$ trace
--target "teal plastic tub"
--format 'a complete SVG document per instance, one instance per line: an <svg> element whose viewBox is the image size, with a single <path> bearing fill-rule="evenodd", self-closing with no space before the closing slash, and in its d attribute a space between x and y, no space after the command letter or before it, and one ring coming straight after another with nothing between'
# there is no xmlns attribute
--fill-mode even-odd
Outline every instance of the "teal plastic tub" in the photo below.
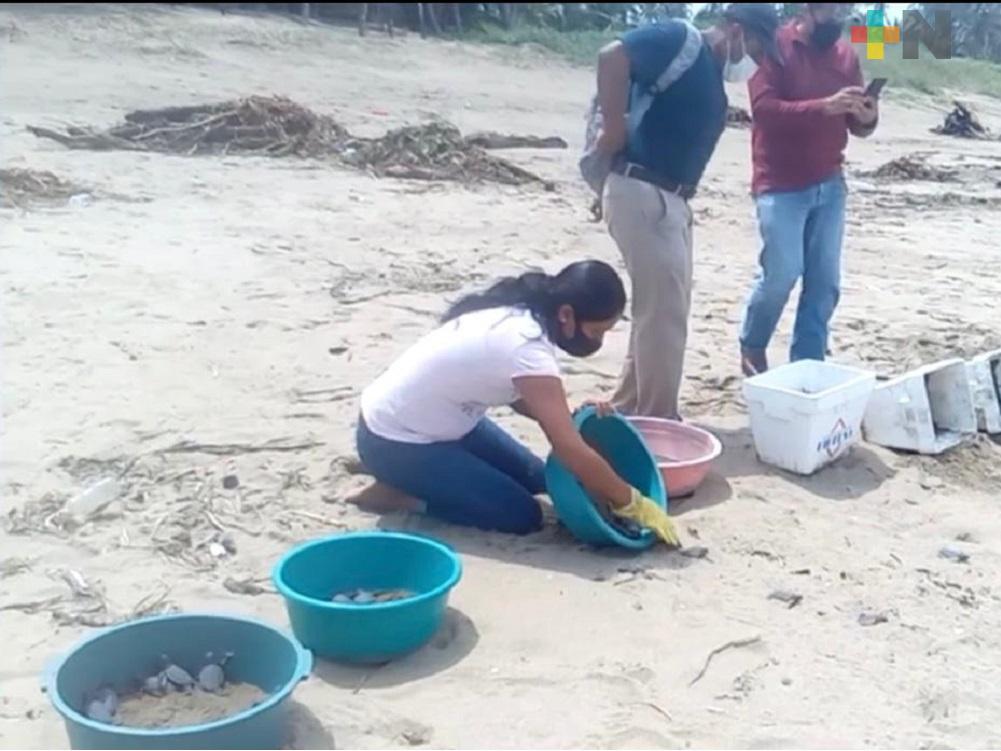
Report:
<svg viewBox="0 0 1001 751"><path fill-rule="evenodd" d="M586 442L598 451L624 480L666 509L668 504L667 492L655 458L649 450L639 432L623 417L616 415L600 418L594 408L584 408L574 416L575 424ZM637 550L648 548L654 541L654 536L647 530L630 530L599 511L596 503L576 478L553 454L549 456L545 472L547 487L558 517L574 536L586 543L597 546L616 546Z"/></svg>
<svg viewBox="0 0 1001 751"><path fill-rule="evenodd" d="M43 688L64 720L71 749L281 749L289 738L285 703L299 682L308 676L312 667L312 655L284 633L262 622L244 618L217 615L181 614L143 619L106 629L81 641L66 654L50 662L43 677ZM87 697L96 690L110 686L121 696L136 691L142 677L154 674L163 668L162 654L191 674L197 674L208 652L218 655L233 653L225 668L229 680L254 684L270 695L261 704L213 723L162 729L142 729L104 724L87 718L83 713Z"/></svg>
<svg viewBox="0 0 1001 751"><path fill-rule="evenodd" d="M428 642L442 624L450 591L461 579L462 567L458 556L446 545L425 537L403 533L375 531L342 534L307 543L288 552L273 569L273 581L285 601L293 632L300 641L319 656L341 662L364 664L385 663L414 651ZM413 597L389 602L365 604L331 602L333 595L357 589L372 591L402 589L416 593Z"/></svg>

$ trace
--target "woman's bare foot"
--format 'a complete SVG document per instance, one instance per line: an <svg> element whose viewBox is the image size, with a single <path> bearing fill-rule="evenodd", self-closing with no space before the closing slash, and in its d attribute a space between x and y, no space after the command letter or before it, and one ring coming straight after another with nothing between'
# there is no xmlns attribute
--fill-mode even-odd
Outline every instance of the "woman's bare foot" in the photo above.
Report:
<svg viewBox="0 0 1001 751"><path fill-rule="evenodd" d="M346 502L357 506L362 510L370 513L381 514L404 512L411 513L423 511L424 505L421 501L383 483L376 481L358 493L345 499Z"/></svg>

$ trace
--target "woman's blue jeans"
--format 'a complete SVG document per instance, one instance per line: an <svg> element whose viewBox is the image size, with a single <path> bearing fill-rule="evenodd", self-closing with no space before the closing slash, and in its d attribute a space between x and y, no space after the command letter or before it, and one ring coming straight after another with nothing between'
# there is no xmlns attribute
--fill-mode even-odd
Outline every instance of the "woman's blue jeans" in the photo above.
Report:
<svg viewBox="0 0 1001 751"><path fill-rule="evenodd" d="M542 528L542 509L534 496L545 493L544 462L487 418L483 419L473 431L457 441L417 444L388 440L376 435L359 419L356 438L360 460L377 480L423 501L429 514L451 523L495 531L526 535Z"/></svg>

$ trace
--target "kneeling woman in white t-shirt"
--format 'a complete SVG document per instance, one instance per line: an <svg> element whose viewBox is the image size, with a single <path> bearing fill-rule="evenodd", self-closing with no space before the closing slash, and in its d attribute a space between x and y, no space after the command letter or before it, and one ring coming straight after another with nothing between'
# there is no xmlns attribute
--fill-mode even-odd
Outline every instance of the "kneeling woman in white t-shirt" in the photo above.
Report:
<svg viewBox="0 0 1001 751"><path fill-rule="evenodd" d="M587 357L601 349L604 334L621 318L627 298L618 274L604 262L585 261L571 264L554 277L535 272L501 280L481 294L471 294L450 307L441 326L413 345L364 391L356 441L360 458L379 483L361 496L360 501L380 499L386 511L387 490L399 508L423 506L429 514L453 523L518 534L534 532L542 527L541 507L535 497L545 492L544 463L485 416L488 408L509 405L539 423L559 458L595 497L607 500L613 512L655 530L668 544L678 544L671 522L661 508L623 481L601 456L583 441L573 422L557 361L557 348L574 357Z"/></svg>

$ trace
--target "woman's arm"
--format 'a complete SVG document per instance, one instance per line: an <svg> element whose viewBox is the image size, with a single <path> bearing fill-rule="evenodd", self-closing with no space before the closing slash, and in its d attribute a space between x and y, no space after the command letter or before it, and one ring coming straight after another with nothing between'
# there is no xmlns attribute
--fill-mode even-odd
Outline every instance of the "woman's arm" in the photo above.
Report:
<svg viewBox="0 0 1001 751"><path fill-rule="evenodd" d="M556 456L580 481L593 496L604 499L615 507L625 507L632 501L632 489L593 448L587 445L574 425L562 382L558 377L546 376L527 376L514 378L514 383L521 396L520 403L539 424L546 435Z"/></svg>
<svg viewBox="0 0 1001 751"><path fill-rule="evenodd" d="M523 400L520 399L510 405L511 409L518 415L531 419L535 419L531 412Z"/></svg>

